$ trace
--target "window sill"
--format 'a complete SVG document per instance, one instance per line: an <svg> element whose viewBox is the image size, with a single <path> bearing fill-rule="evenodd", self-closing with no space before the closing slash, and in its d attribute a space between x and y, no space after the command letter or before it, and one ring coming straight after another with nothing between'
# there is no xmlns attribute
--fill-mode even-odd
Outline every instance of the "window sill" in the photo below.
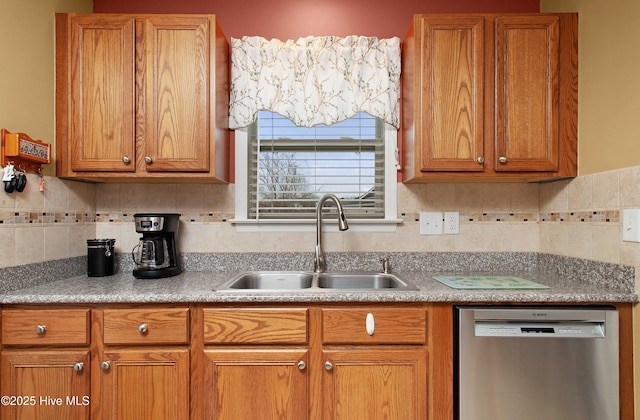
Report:
<svg viewBox="0 0 640 420"><path fill-rule="evenodd" d="M300 220L287 220L283 219L269 220L264 220L234 219L229 221L235 225L238 232L315 232L316 228L316 219ZM348 220L349 226L349 231L364 232L395 232L398 224L404 222L400 219L353 219ZM332 231L338 231L337 221L329 219L323 221L323 230Z"/></svg>

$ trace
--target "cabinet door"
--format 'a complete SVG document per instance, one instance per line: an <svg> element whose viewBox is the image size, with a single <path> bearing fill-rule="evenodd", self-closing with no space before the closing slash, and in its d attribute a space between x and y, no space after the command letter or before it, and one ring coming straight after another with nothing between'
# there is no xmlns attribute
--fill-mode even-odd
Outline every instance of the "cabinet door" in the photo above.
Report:
<svg viewBox="0 0 640 420"><path fill-rule="evenodd" d="M74 16L71 24L69 84L70 97L68 105L69 125L69 152L72 171L134 171L135 150L134 75L134 42L135 26L133 17L92 15L92 16Z"/></svg>
<svg viewBox="0 0 640 420"><path fill-rule="evenodd" d="M184 17L158 16L145 19L144 46L138 46L144 50L145 64L137 69L137 78L145 79L143 96L145 113L138 116L141 120L138 136L145 146L144 164L147 171L179 171L183 172L196 171L205 172L209 170L210 160L210 125L215 124L210 118L210 90L211 86L210 73L211 51L216 51L210 44L210 31L215 31L207 17Z"/></svg>
<svg viewBox="0 0 640 420"><path fill-rule="evenodd" d="M105 350L103 359L96 363L101 367L95 371L101 376L101 414L104 419L124 420L129 419L135 420L140 419L168 420L189 418L189 355L187 349L146 349L142 350Z"/></svg>
<svg viewBox="0 0 640 420"><path fill-rule="evenodd" d="M558 121L559 83L559 16L513 16L496 18L495 24L496 84L496 154L495 171L558 171L559 142Z"/></svg>
<svg viewBox="0 0 640 420"><path fill-rule="evenodd" d="M422 46L415 46L422 49L422 80L420 84L422 90L420 123L421 137L421 171L482 171L484 158L483 120L484 34L484 17L441 17L429 16L421 19Z"/></svg>
<svg viewBox="0 0 640 420"><path fill-rule="evenodd" d="M89 352L85 350L6 350L1 355L1 368L0 395L9 397L8 405L3 398L0 414L3 419L90 419L90 393Z"/></svg>
<svg viewBox="0 0 640 420"><path fill-rule="evenodd" d="M426 349L402 350L384 348L386 349L324 350L323 399L324 419L356 419L379 420L388 419L421 420L427 417L427 354Z"/></svg>
<svg viewBox="0 0 640 420"><path fill-rule="evenodd" d="M276 420L283 419L300 420L309 418L308 371L307 373L308 355L307 350L219 349L221 350L204 350L207 360L203 398L204 412L209 414L211 419L230 420Z"/></svg>

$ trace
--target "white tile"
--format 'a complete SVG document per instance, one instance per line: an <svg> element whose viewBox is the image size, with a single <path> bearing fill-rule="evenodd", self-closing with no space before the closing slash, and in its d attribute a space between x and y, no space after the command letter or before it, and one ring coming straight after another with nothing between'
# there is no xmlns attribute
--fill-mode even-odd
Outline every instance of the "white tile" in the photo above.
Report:
<svg viewBox="0 0 640 420"><path fill-rule="evenodd" d="M0 226L0 243L4 245L0 249L0 267L10 267L16 265L15 259L16 251L14 244L15 242L15 228L11 226Z"/></svg>
<svg viewBox="0 0 640 420"><path fill-rule="evenodd" d="M28 227L15 228L15 239L14 243L15 255L15 264L20 265L43 262L44 260L44 228L40 226Z"/></svg>
<svg viewBox="0 0 640 420"><path fill-rule="evenodd" d="M69 247L69 242L68 227L63 225L61 226L48 226L44 227L44 260L47 261L62 259L69 257L68 249Z"/></svg>

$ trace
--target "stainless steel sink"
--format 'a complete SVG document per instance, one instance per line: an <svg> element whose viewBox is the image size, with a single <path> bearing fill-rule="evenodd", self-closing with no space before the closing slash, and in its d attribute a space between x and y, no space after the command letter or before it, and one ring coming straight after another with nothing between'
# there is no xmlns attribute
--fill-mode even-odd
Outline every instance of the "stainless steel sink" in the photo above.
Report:
<svg viewBox="0 0 640 420"><path fill-rule="evenodd" d="M278 291L289 290L327 291L334 290L373 290L377 291L386 290L418 290L415 286L390 273L370 272L325 272L319 273L299 271L249 271L238 275L219 290Z"/></svg>
<svg viewBox="0 0 640 420"><path fill-rule="evenodd" d="M232 280L227 287L228 289L251 290L296 290L309 288L313 285L314 273L310 272L294 272L262 271L256 271L254 272L246 272L242 273Z"/></svg>
<svg viewBox="0 0 640 420"><path fill-rule="evenodd" d="M371 289L375 290L386 289L404 289L415 290L416 288L392 274L386 273L350 272L335 272L331 273L319 273L317 286L326 289Z"/></svg>

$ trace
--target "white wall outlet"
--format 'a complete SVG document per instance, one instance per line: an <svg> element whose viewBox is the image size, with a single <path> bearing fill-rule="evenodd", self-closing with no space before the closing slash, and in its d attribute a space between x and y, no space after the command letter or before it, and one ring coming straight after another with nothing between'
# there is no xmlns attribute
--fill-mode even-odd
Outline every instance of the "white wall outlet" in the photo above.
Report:
<svg viewBox="0 0 640 420"><path fill-rule="evenodd" d="M444 234L459 234L459 212L444 212Z"/></svg>
<svg viewBox="0 0 640 420"><path fill-rule="evenodd" d="M443 217L441 212L421 212L419 222L421 235L442 235L443 231Z"/></svg>
<svg viewBox="0 0 640 420"><path fill-rule="evenodd" d="M634 242L640 242L640 209L623 209L623 241Z"/></svg>

